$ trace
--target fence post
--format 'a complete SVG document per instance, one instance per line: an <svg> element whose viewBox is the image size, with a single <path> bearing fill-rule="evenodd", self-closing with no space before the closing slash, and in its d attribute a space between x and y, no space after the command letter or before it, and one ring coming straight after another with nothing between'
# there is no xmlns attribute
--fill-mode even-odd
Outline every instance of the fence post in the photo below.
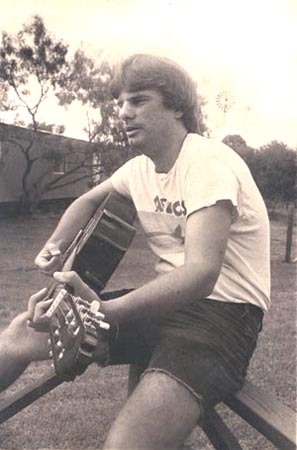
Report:
<svg viewBox="0 0 297 450"><path fill-rule="evenodd" d="M291 255L292 245L293 233L294 213L295 207L296 206L292 205L289 207L288 216L287 227L286 246L285 258L284 262L289 263L291 262Z"/></svg>

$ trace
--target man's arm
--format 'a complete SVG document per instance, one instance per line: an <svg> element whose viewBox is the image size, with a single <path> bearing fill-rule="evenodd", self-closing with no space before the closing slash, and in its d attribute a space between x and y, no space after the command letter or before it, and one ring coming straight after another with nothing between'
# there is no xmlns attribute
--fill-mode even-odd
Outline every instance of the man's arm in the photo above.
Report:
<svg viewBox="0 0 297 450"><path fill-rule="evenodd" d="M18 378L24 371L27 367L30 361L23 357L18 350L16 343L16 339L15 333L18 328L17 334L19 334L19 329L23 329L26 325L27 318L27 314L23 312L23 314L14 319L14 323L12 322L7 329L2 332L0 336L0 391L4 390Z"/></svg>
<svg viewBox="0 0 297 450"><path fill-rule="evenodd" d="M174 270L119 298L103 303L102 311L106 314L106 319L110 318L120 323L138 319L142 317L155 316L166 316L172 313L177 309L195 300L204 298L210 295L220 273L226 249L232 218L232 204L228 201L220 201L216 205L202 209L191 214L187 219L185 242L185 261L184 265Z"/></svg>
<svg viewBox="0 0 297 450"><path fill-rule="evenodd" d="M43 360L49 358L48 351L48 333L44 333L39 332L27 326L27 321L34 313L36 304L46 296L47 290L44 289L30 297L28 311L22 313L15 317L6 329L0 335L0 391L4 390L16 380L25 370L31 361Z"/></svg>
<svg viewBox="0 0 297 450"><path fill-rule="evenodd" d="M77 199L67 208L53 233L48 240L35 259L35 263L40 270L49 275L60 268L61 263L60 256L67 248L77 234L86 224L97 208L110 191L115 191L110 180L107 180L102 183Z"/></svg>
<svg viewBox="0 0 297 450"><path fill-rule="evenodd" d="M184 265L171 271L170 273L163 275L141 287L121 297L102 303L101 310L106 316L106 320L116 321L120 324L144 317L156 317L170 314L179 308L195 300L204 298L210 295L220 273L227 245L232 215L232 207L230 202L221 201L215 205L192 213L187 220L185 244L185 261ZM58 273L57 278L58 282L70 284L82 298L90 300L95 297L90 290L81 283L77 275L72 272Z"/></svg>

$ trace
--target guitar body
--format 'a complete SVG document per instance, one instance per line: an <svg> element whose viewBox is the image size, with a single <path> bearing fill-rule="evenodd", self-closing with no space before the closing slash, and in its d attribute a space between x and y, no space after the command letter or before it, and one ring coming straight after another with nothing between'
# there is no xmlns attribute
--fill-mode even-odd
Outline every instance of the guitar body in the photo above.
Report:
<svg viewBox="0 0 297 450"><path fill-rule="evenodd" d="M108 281L128 249L135 235L136 230L132 225L136 215L136 211L133 203L126 198L115 193L110 193L107 197L105 201L101 204L91 220L89 225L92 230L90 235L86 241L79 244L74 261L72 266L72 270L76 271L85 282L98 293L102 291Z"/></svg>

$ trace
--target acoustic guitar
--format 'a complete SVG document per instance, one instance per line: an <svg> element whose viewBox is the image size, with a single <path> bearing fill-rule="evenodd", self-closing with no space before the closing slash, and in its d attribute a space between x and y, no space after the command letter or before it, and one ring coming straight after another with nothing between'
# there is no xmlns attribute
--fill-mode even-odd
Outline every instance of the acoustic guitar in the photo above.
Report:
<svg viewBox="0 0 297 450"><path fill-rule="evenodd" d="M28 386L4 400L0 401L0 424L4 422L30 404L65 381L73 381L76 376L81 374L93 360L93 353L100 339L100 346L107 345L107 334L110 326L99 309L99 301L88 302L72 295L67 286L60 285L53 281L49 289L49 297L54 299L47 313L49 320L49 348L50 356L53 360L53 366L47 373ZM104 288L130 246L137 230L133 225L136 215L135 207L130 200L115 193L110 193L98 208L83 229L79 231L64 254L62 271L73 270L93 289L99 294ZM104 366L108 361L101 361Z"/></svg>

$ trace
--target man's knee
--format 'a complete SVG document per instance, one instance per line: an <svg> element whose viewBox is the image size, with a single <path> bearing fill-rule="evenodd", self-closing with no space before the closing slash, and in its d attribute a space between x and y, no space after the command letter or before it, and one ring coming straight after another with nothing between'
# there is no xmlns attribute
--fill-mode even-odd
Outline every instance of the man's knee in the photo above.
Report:
<svg viewBox="0 0 297 450"><path fill-rule="evenodd" d="M132 394L127 401L113 425L106 442L105 449L122 449L126 448L133 449L169 449L171 450L179 448L198 422L201 413L200 406L198 401L189 389L166 373L159 371L152 371L145 374Z"/></svg>

